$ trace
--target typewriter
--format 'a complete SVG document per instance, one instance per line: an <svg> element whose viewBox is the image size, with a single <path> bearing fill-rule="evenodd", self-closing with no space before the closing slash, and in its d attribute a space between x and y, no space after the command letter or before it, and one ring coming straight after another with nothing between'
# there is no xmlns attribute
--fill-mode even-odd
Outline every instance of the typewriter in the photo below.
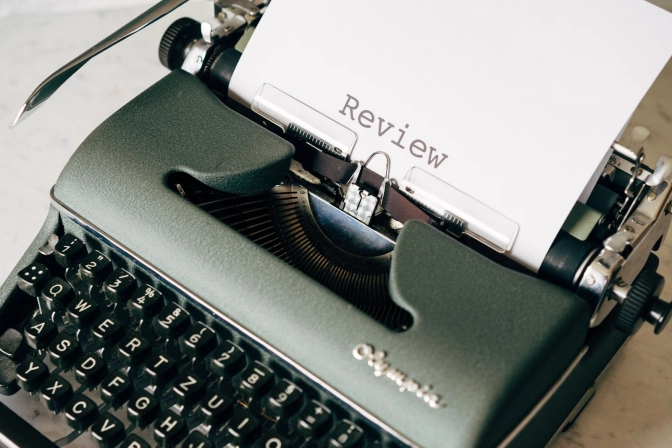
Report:
<svg viewBox="0 0 672 448"><path fill-rule="evenodd" d="M470 231L467 221L427 205L363 164L341 157L329 144L290 122L285 127L227 99L227 88L244 44L268 7L268 1L215 0L216 28L185 17L171 24L160 43L159 57L171 72L100 125L79 147L51 192L52 205L44 225L0 291L0 445L25 447L58 446L146 447L151 446L218 447L542 447L570 425L592 397L602 374L627 340L646 323L658 334L666 326L672 306L659 298L664 284L656 255L672 220L672 157L662 157L651 166L644 165L641 138L628 148L615 141L612 154L580 215L580 225L567 225L558 235L537 275L503 256L497 247ZM187 0L164 0L48 78L28 99L16 121L35 109L91 58L178 7Z"/></svg>

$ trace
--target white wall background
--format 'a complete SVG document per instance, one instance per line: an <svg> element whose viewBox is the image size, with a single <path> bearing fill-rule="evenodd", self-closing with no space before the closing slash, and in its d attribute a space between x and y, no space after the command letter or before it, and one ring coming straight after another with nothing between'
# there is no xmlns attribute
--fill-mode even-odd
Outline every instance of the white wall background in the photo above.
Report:
<svg viewBox="0 0 672 448"><path fill-rule="evenodd" d="M0 0L0 18L6 16L16 14L24 14L52 12L63 12L89 10L96 10L140 6L148 6L158 2L158 0ZM672 0L648 0L648 1L672 12ZM194 1L206 1L204 0L191 0Z"/></svg>
<svg viewBox="0 0 672 448"><path fill-rule="evenodd" d="M75 11L98 10L106 10L120 8L150 6L158 2L158 0L0 0L0 18L11 15L18 14L31 14L58 13Z"/></svg>

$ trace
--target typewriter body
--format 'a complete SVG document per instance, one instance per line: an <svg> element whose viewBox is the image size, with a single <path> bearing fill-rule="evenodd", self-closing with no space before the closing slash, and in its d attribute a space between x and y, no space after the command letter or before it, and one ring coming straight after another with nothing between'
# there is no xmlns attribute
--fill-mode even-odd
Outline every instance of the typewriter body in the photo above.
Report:
<svg viewBox="0 0 672 448"><path fill-rule="evenodd" d="M582 240L566 229L559 234L538 274L527 271L468 233L459 216L446 216L424 206L363 164L339 158L313 136L296 128L284 128L226 99L226 88L241 52L236 47L263 16L265 1L217 0L214 11L221 24L213 28L185 18L171 25L160 45L160 57L171 72L101 124L76 151L51 192L52 207L41 231L0 290L1 442L9 446L179 446L208 447L544 446L575 419L594 393L601 374L631 335L647 323L662 332L671 306L658 298L665 282L656 272L656 255L672 220L672 158L665 157L646 167L639 143L630 149L614 142L612 156L586 205L601 215ZM165 0L51 76L33 94L19 115L37 107L90 58L184 2ZM60 432L40 434L40 421L34 428L8 409L30 400L62 423ZM374 205L349 202L353 191Z"/></svg>

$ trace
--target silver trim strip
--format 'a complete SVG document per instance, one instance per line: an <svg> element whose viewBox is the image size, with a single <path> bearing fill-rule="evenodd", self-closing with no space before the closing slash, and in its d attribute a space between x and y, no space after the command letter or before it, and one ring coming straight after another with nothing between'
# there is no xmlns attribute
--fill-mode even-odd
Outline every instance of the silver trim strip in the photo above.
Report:
<svg viewBox="0 0 672 448"><path fill-rule="evenodd" d="M241 333L252 339L283 360L342 401L369 420L374 424L398 439L414 448L421 448L418 444L381 421L380 419L364 409L323 381L318 377L266 342L229 317L200 298L188 289L140 256L114 239L61 202L54 196L54 188L52 187L50 194L53 206L59 211L86 229L89 229L100 235L113 246L135 260L144 267L150 270L169 284L202 306L206 307Z"/></svg>
<svg viewBox="0 0 672 448"><path fill-rule="evenodd" d="M2 433L0 433L0 446L6 447L9 448L22 448L15 444L15 443Z"/></svg>
<svg viewBox="0 0 672 448"><path fill-rule="evenodd" d="M517 436L538 413L545 405L574 370L588 351L589 347L585 346L562 375L528 414L514 429L498 446L498 448L503 448L509 445Z"/></svg>

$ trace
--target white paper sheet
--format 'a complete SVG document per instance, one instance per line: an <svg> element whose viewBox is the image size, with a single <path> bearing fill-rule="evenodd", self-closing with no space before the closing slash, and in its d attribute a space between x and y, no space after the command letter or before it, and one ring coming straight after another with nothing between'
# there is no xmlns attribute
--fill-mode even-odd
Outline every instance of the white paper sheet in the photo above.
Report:
<svg viewBox="0 0 672 448"><path fill-rule="evenodd" d="M392 158L391 177L402 180L410 168L418 166L519 224L520 230L510 256L536 271L568 214L645 92L672 54L672 15L642 0L482 0L475 2L432 0L417 4L393 0L273 0L241 58L230 85L230 96L249 107L258 89L267 82L355 132L358 137L351 160L364 160L375 151L386 151Z"/></svg>

